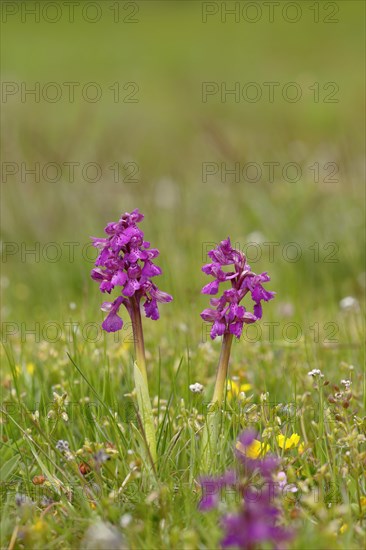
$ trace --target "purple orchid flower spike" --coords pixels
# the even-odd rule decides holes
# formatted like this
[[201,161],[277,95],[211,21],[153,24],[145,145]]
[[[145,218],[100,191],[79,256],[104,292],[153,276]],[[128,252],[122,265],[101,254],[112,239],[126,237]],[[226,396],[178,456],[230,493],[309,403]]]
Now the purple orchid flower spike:
[[235,486],[237,481],[237,477],[235,471],[228,470],[222,476],[216,477],[206,476],[199,479],[202,491],[202,496],[201,500],[199,504],[199,509],[203,511],[211,509],[217,507],[221,496],[220,492],[226,489],[226,488],[231,486]]
[[[240,339],[244,324],[253,323],[262,318],[262,309],[261,302],[271,300],[276,293],[264,289],[262,283],[268,282],[270,278],[266,272],[258,275],[252,272],[244,254],[237,250],[233,249],[229,238],[220,243],[217,248],[207,252],[212,261],[201,268],[203,272],[214,277],[214,281],[207,284],[202,288],[202,294],[217,295],[221,283],[230,282],[232,287],[224,292],[220,298],[213,298],[209,301],[215,309],[207,308],[201,314],[202,319],[213,324],[210,334],[212,339],[223,335],[228,332]],[[238,305],[249,292],[254,303],[253,312],[247,311],[246,307]],[[233,265],[232,272],[223,271],[222,267]]]
[[96,267],[91,271],[91,277],[99,283],[99,287],[102,292],[111,293],[115,287],[121,287],[121,295],[112,302],[103,302],[102,311],[107,311],[108,315],[102,325],[103,329],[110,333],[120,330],[124,322],[118,314],[121,305],[125,306],[131,317],[134,305],[140,307],[140,301],[144,300],[143,305],[146,317],[155,320],[159,319],[158,302],[168,302],[172,301],[172,296],[159,290],[157,286],[150,280],[163,272],[151,261],[159,255],[159,250],[150,248],[150,243],[144,240],[144,234],[137,224],[142,221],[144,217],[136,208],[132,213],[125,213],[117,223],[109,222],[105,229],[107,238],[92,238],[94,246],[100,250],[99,254],[95,263]]

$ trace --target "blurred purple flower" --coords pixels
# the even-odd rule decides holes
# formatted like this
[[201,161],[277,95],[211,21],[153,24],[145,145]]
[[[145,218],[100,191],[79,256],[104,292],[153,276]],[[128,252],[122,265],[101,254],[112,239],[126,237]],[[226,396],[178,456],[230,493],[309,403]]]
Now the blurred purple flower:
[[236,474],[232,471],[228,471],[221,476],[216,478],[211,477],[207,476],[200,478],[200,483],[203,493],[202,498],[199,505],[199,510],[208,510],[217,506],[219,501],[220,493],[221,490],[226,488],[226,486],[231,486],[235,485],[236,481]]
[[[262,310],[261,301],[270,301],[276,293],[264,289],[262,283],[267,282],[271,279],[266,272],[258,275],[252,272],[244,254],[240,251],[233,249],[229,238],[224,240],[214,249],[207,253],[212,262],[201,267],[203,272],[214,277],[214,280],[203,287],[201,292],[205,294],[214,295],[218,293],[220,283],[231,281],[231,286],[230,290],[225,290],[220,298],[213,298],[209,301],[215,309],[206,308],[200,315],[205,321],[213,323],[211,331],[211,338],[213,339],[226,333],[230,333],[240,338],[244,324],[253,323],[262,318]],[[254,304],[253,314],[244,307],[239,305],[241,301],[249,291]],[[233,271],[226,272],[221,267],[233,265]]]
[[262,547],[263,543],[271,543],[273,548],[279,548],[279,544],[287,541],[292,538],[292,534],[283,527],[276,525],[276,521],[280,515],[280,510],[274,505],[269,503],[268,497],[261,493],[254,492],[251,496],[247,494],[245,503],[237,514],[228,514],[222,518],[222,525],[226,534],[221,542],[222,548],[227,548],[234,547],[243,550],[252,550],[259,547]]
[[161,274],[162,270],[151,261],[159,255],[159,251],[150,247],[150,243],[144,240],[144,234],[137,224],[142,221],[144,217],[136,208],[132,213],[125,213],[118,222],[108,223],[105,229],[106,238],[92,238],[94,246],[100,250],[91,274],[92,279],[97,281],[102,292],[110,293],[116,287],[121,287],[121,295],[111,302],[103,302],[102,311],[107,311],[108,315],[101,326],[108,332],[115,332],[122,328],[123,322],[118,313],[122,303],[131,315],[131,298],[135,299],[139,308],[140,300],[144,299],[143,305],[146,316],[154,320],[159,318],[158,302],[168,302],[172,301],[172,296],[159,290],[157,286],[150,279]]
[[[269,545],[276,549],[281,545],[293,537],[293,532],[279,525],[281,510],[277,501],[279,483],[272,478],[279,463],[275,457],[267,457],[263,459],[250,459],[241,453],[237,453],[241,466],[238,473],[230,471],[217,478],[207,476],[200,480],[203,493],[199,507],[203,512],[218,507],[220,492],[228,486],[232,487],[229,493],[238,493],[240,498],[240,506],[236,513],[227,513],[220,519],[224,534],[221,544],[223,548],[235,547],[244,550],[252,550],[263,547],[263,543]],[[238,442],[245,447],[249,447],[253,442],[256,436],[256,431],[248,430],[239,435]],[[250,482],[255,474],[259,474],[263,483],[259,486]]]
[[237,440],[237,444],[235,448],[235,452],[236,456],[243,466],[247,473],[253,473],[257,470],[264,479],[271,481],[272,479],[272,475],[278,466],[279,464],[279,460],[276,456],[270,455],[263,457],[259,457],[254,459],[242,452],[238,448],[238,443],[245,448],[250,446],[256,438],[257,434],[255,430],[248,429],[240,434]]

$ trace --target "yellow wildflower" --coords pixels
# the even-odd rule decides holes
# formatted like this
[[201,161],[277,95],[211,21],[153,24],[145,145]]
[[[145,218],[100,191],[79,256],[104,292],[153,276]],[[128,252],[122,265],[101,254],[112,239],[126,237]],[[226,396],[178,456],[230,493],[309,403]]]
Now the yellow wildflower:
[[33,375],[35,370],[35,366],[33,362],[29,362],[28,364],[27,362],[26,368],[27,372],[32,376]]
[[305,446],[304,442],[302,442],[299,444],[298,451],[301,455],[304,451],[305,450]]
[[348,526],[345,522],[340,528],[340,533],[342,534],[347,531],[348,527]]
[[34,525],[32,526],[32,530],[35,532],[40,533],[44,530],[46,526],[44,521],[42,519],[38,519]]
[[244,392],[244,393],[248,391],[252,388],[251,384],[247,383],[239,384],[238,380],[230,379],[227,384],[227,397],[229,400],[239,395],[239,393]]
[[254,439],[250,445],[246,447],[239,441],[236,444],[236,449],[243,453],[247,457],[251,459],[255,459],[266,454],[270,449],[269,445]]
[[298,445],[300,440],[300,436],[296,433],[293,433],[290,437],[286,437],[282,434],[281,434],[277,436],[277,441],[280,448],[285,450],[290,449],[297,446]]

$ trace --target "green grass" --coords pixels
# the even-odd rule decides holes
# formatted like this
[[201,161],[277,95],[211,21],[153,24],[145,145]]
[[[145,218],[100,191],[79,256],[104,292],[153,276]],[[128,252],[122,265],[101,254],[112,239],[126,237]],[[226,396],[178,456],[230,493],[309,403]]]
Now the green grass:
[[[259,260],[250,263],[256,272],[268,271],[276,299],[265,305],[258,338],[253,327],[239,343],[233,342],[230,374],[251,385],[244,402],[227,399],[222,414],[220,449],[213,471],[219,473],[235,465],[234,446],[239,431],[253,425],[282,461],[281,467],[300,490],[297,502],[282,498],[283,522],[296,531],[290,550],[358,549],[365,537],[365,465],[364,242],[363,131],[362,2],[340,2],[339,24],[312,24],[307,10],[300,24],[289,25],[280,20],[272,24],[201,23],[200,2],[140,2],[140,24],[113,25],[107,18],[92,26],[77,17],[74,24],[21,23],[16,16],[3,26],[7,45],[2,54],[2,75],[5,82],[99,82],[104,94],[101,102],[22,103],[17,96],[3,103],[3,162],[45,163],[98,162],[104,175],[96,184],[83,181],[78,168],[74,184],[64,175],[58,183],[19,180],[19,174],[2,182],[2,242],[19,248],[15,255],[3,248],[1,285],[3,296],[1,455],[1,548],[88,548],[84,533],[100,519],[114,526],[128,549],[203,549],[220,548],[219,512],[199,513],[202,434],[221,344],[209,340],[199,315],[209,301],[199,292],[207,278],[201,271],[208,245],[229,237],[241,247],[256,237],[274,244],[274,259],[263,244]],[[161,251],[159,287],[175,296],[172,304],[162,304],[160,321],[144,320],[150,390],[155,415],[159,455],[156,478],[151,476],[135,411],[131,333],[129,326],[116,337],[94,332],[91,324],[102,322],[101,295],[89,275],[93,262],[81,252],[90,235],[100,236],[106,223],[137,207],[145,214],[144,235]],[[203,81],[232,82],[300,81],[306,94],[301,102],[220,103],[216,98],[202,104],[201,89]],[[299,182],[288,183],[278,171],[274,182],[220,181],[220,174],[202,181],[202,163],[262,163],[298,162],[303,172]],[[108,85],[136,81],[140,87],[138,103],[114,103]],[[313,103],[308,85],[337,82],[339,103]],[[110,164],[138,163],[138,183],[114,182]],[[347,408],[328,400],[342,379],[352,379],[352,397]],[[276,442],[278,434],[299,433],[306,449],[281,450]],[[309,166],[336,162],[338,183],[323,181],[329,171],[322,169],[317,184]],[[298,262],[287,261],[284,252],[291,241],[302,249]],[[307,373],[320,368],[329,384],[316,388]],[[346,312],[338,303],[348,295],[358,300],[359,308]],[[48,243],[56,243],[62,256],[54,263],[47,258]],[[102,448],[111,458],[98,469],[92,456]],[[68,460],[55,448],[58,440],[67,440],[71,454]],[[206,386],[203,395],[192,395],[188,385],[197,381]],[[29,496],[35,504],[16,506],[15,493]],[[21,255],[39,243],[39,257]],[[67,251],[70,242],[76,243],[74,258]],[[88,471],[80,474],[80,463],[88,463]],[[44,476],[44,483],[38,486],[36,476]],[[55,393],[66,400],[57,404]],[[79,328],[70,332],[70,322]]]

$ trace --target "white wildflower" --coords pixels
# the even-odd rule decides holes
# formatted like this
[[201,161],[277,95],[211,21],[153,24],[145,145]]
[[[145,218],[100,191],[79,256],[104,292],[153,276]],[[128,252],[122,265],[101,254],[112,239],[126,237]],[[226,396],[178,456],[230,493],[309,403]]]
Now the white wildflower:
[[289,484],[287,480],[287,476],[285,472],[284,471],[280,471],[275,477],[275,482],[277,482],[280,490],[281,491],[289,492],[294,493],[298,491],[297,487],[293,484]]
[[319,376],[320,378],[324,378],[324,374],[322,373],[320,369],[313,369],[307,373],[309,377],[310,376],[315,377]]
[[192,393],[202,393],[204,389],[204,386],[201,384],[197,382],[195,383],[190,385],[189,388]]
[[342,379],[341,381],[341,385],[345,386],[345,389],[348,390],[349,390],[352,383],[350,380],[346,379]]
[[111,524],[97,519],[97,522],[90,526],[86,532],[84,538],[81,543],[81,548],[85,550],[122,550],[127,548],[123,538],[118,529]]
[[351,296],[346,296],[348,297],[343,298],[339,303],[341,309],[347,311],[358,311],[359,309],[359,303],[357,299]]
[[123,514],[120,519],[120,524],[122,528],[125,528],[129,526],[132,521],[133,518],[132,518],[131,514],[125,513],[127,514]]

